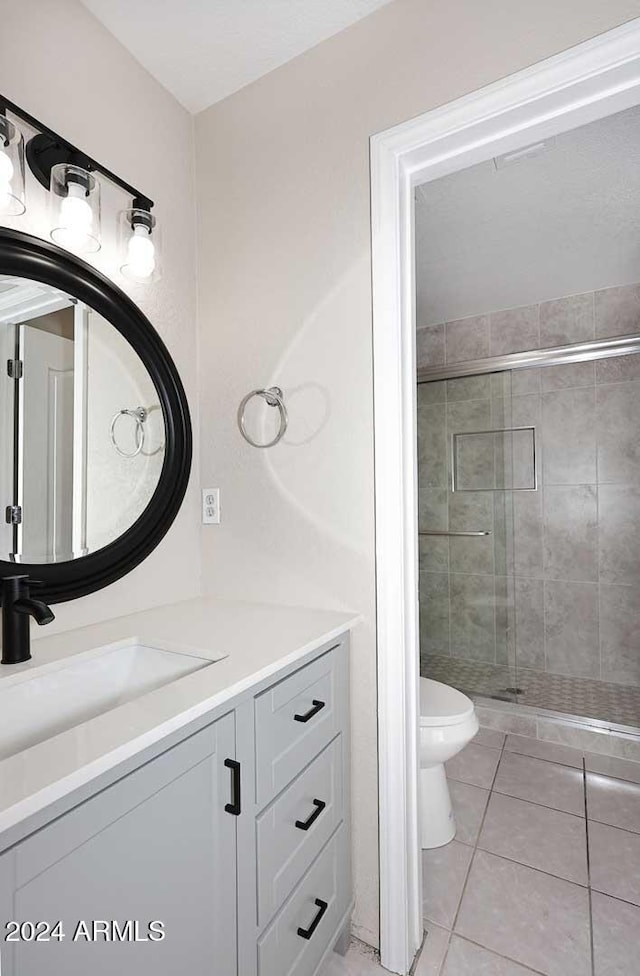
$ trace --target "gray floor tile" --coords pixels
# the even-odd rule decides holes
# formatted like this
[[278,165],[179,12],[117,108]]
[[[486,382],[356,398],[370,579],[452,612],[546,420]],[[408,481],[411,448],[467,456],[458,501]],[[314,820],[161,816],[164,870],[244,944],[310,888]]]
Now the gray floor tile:
[[456,840],[469,845],[475,845],[477,839],[485,809],[489,798],[489,791],[461,782],[450,780],[448,784],[457,827]]
[[524,736],[509,735],[505,744],[505,751],[511,752],[574,767],[582,770],[582,751],[573,748]]
[[413,976],[439,976],[449,943],[451,932],[429,921],[426,925],[426,934],[422,949]]
[[617,900],[597,892],[592,893],[592,903],[594,956],[594,976],[634,976],[639,972],[638,949],[638,933],[640,929],[640,908]]
[[587,773],[587,806],[589,819],[594,820],[631,831],[640,832],[640,785],[592,773]]
[[640,784],[640,762],[636,762],[599,754],[586,752],[585,757],[585,766],[586,770],[635,783]]
[[473,852],[472,847],[454,841],[443,847],[422,852],[423,915],[425,919],[449,929],[452,927],[459,904]]
[[501,754],[498,750],[476,745],[472,743],[446,763],[446,769],[448,778],[487,789],[491,787]]
[[322,976],[383,976],[388,972],[380,966],[376,951],[363,944],[354,941],[344,957],[334,952],[330,957],[327,968]]
[[494,793],[491,798],[478,844],[480,848],[582,885],[588,883],[585,822],[583,818],[511,797]]
[[576,769],[504,751],[493,788],[498,792],[540,804],[580,816],[584,816],[583,773]]
[[479,732],[475,736],[472,741],[475,745],[480,745],[491,748],[501,749],[504,744],[506,738],[505,733],[487,728],[480,728]]
[[442,976],[529,976],[533,971],[457,936],[453,934]]
[[589,822],[589,843],[591,882],[593,888],[604,893],[633,903],[640,906],[640,834],[595,822]]
[[455,929],[458,934],[549,976],[589,976],[591,969],[588,890],[579,886],[479,850],[474,859]]

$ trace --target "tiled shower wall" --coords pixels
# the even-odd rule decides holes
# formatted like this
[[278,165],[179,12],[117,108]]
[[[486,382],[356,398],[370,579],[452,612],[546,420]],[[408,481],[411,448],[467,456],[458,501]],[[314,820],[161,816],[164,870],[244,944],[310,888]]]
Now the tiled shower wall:
[[[420,529],[489,530],[492,536],[472,539],[420,538],[421,651],[496,663],[517,662],[520,667],[640,685],[640,355],[420,385],[418,391]],[[630,285],[418,329],[419,365],[433,365],[640,332],[640,285]],[[451,433],[523,425],[536,427],[540,488],[534,492],[450,492],[449,449]]]

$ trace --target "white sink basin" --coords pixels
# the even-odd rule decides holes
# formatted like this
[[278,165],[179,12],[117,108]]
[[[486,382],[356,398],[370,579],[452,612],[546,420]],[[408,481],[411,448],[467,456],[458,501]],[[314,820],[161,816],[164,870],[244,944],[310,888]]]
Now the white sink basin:
[[27,671],[0,680],[0,760],[6,758],[197,670],[208,666],[216,661],[132,642],[127,644],[88,652],[38,670],[35,674]]

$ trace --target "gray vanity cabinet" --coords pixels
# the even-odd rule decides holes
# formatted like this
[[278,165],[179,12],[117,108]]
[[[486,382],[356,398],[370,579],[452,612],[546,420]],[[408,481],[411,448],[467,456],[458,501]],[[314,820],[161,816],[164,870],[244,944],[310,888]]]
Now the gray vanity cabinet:
[[273,976],[319,976],[334,945],[347,942],[351,904],[349,780],[349,684],[348,635],[342,635],[297,665],[286,667],[250,687],[224,706],[229,711],[220,718],[202,716],[190,734],[170,748],[158,742],[150,759],[65,812],[50,811],[54,819],[0,854],[0,920],[49,924],[49,941],[0,942],[1,976]]
[[346,635],[329,646],[313,660],[258,692],[244,712],[238,711],[239,746],[246,734],[255,759],[255,775],[247,779],[242,814],[239,823],[239,973],[243,976],[319,976],[334,945],[347,943],[352,895],[350,854],[349,709],[349,674],[348,639]]
[[[232,712],[184,741],[31,836],[5,857],[14,857],[15,896],[10,918],[32,921],[62,922],[64,941],[19,943],[13,964],[3,976],[116,976],[175,976],[179,973],[208,976],[235,976],[237,969],[236,938],[236,818],[224,809],[230,798],[230,771],[223,762],[235,754],[235,717]],[[81,920],[89,922],[89,938],[93,937],[92,921],[118,922],[121,931],[128,921],[137,922],[137,942],[108,942],[98,932],[96,942],[89,941],[82,930],[74,942]],[[148,941],[150,922],[163,922],[164,941]],[[135,937],[135,929],[128,928],[128,937]]]
[[[4,925],[5,920],[12,918],[14,880],[13,873],[13,856],[10,852],[0,855],[0,924]],[[5,946],[0,940],[0,974],[12,973],[13,950],[11,946]],[[0,938],[4,933],[0,933]]]

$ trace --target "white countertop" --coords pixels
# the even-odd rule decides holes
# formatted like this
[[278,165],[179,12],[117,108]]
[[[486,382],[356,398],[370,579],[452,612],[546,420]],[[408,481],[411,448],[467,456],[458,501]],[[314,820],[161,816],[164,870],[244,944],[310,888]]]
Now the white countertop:
[[169,605],[48,637],[32,636],[32,660],[26,664],[0,668],[0,688],[4,679],[106,645],[131,638],[215,660],[221,654],[227,655],[223,660],[179,679],[8,758],[0,762],[0,833],[6,830],[127,759],[217,707],[354,626],[360,620],[356,615],[324,610],[222,602],[210,599],[197,599]]

